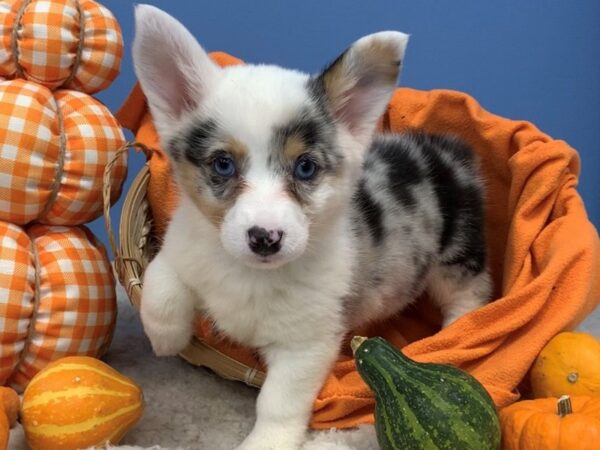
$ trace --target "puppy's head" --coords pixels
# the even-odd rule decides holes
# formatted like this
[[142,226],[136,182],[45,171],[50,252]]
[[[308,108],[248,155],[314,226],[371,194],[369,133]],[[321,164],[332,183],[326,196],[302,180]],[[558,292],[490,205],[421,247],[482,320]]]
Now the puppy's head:
[[144,5],[136,7],[136,35],[133,48],[135,70],[147,99],[162,145],[169,153],[180,185],[184,193],[219,231],[223,248],[234,257],[253,267],[278,267],[301,256],[309,245],[317,246],[320,233],[349,200],[378,119],[383,112],[396,84],[408,37],[399,32],[383,32],[367,36],[356,42],[321,73],[314,76],[273,66],[249,65],[221,68],[214,64],[192,35],[175,19],[156,8]]

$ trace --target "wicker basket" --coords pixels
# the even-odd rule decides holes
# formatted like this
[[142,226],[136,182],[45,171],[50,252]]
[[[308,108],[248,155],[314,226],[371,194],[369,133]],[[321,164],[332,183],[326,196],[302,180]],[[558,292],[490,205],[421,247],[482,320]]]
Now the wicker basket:
[[[119,229],[120,243],[117,245],[110,217],[110,194],[112,170],[122,153],[134,148],[141,150],[148,155],[151,150],[139,143],[130,143],[123,147],[106,167],[103,180],[104,214],[108,237],[115,257],[114,265],[116,274],[134,307],[139,311],[145,269],[159,248],[159,244],[152,234],[152,215],[146,195],[150,172],[146,164],[135,178],[126,196],[121,213]],[[264,381],[265,373],[254,367],[250,367],[226,355],[210,346],[195,336],[188,346],[180,353],[181,357],[193,365],[207,367],[226,379],[241,381],[251,386],[260,387]]]

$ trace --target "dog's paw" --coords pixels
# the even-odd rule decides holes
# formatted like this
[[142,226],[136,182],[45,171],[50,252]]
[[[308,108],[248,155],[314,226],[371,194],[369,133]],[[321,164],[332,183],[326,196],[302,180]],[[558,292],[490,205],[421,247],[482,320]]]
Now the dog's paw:
[[187,324],[181,326],[149,324],[148,322],[143,322],[144,330],[150,341],[154,352],[158,356],[169,356],[176,355],[187,346],[192,336],[191,327]]

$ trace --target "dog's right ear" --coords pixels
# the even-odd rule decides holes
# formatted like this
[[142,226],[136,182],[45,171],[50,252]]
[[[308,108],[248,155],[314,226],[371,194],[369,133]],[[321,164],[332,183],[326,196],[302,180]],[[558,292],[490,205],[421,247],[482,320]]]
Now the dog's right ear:
[[133,60],[136,74],[146,97],[156,128],[161,138],[169,133],[180,120],[199,106],[205,93],[217,79],[221,70],[211,59],[188,30],[178,21],[158,8],[148,5],[140,5],[135,8],[135,37],[133,45]]
[[319,95],[323,95],[337,120],[346,126],[356,139],[362,142],[367,148],[379,118],[383,114],[396,86],[409,37],[407,34],[394,31],[385,31],[366,36],[358,40],[323,71],[315,80]]

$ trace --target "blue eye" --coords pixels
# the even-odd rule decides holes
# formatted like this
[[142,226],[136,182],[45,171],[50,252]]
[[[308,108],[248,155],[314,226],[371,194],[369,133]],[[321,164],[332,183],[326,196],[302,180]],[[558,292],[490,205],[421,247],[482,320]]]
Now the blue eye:
[[222,177],[230,178],[236,174],[236,169],[234,161],[228,157],[220,157],[215,159],[213,163],[213,168],[216,174]]
[[294,174],[295,178],[305,181],[312,179],[315,175],[317,171],[317,166],[315,162],[306,156],[301,156],[296,162],[294,169]]

